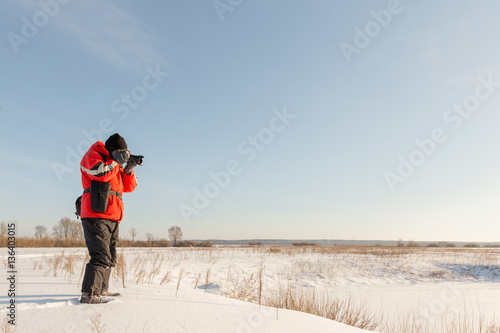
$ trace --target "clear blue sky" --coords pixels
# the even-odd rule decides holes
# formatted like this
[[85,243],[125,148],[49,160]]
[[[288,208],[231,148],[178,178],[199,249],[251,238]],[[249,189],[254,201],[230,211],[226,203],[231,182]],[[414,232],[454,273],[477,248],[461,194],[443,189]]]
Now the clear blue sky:
[[[169,226],[180,225],[187,239],[221,238],[226,239],[272,238],[386,239],[500,241],[500,144],[498,127],[500,122],[500,58],[498,1],[295,1],[242,0],[194,1],[3,0],[0,13],[1,34],[0,107],[2,129],[0,133],[0,221],[17,221],[20,235],[33,235],[36,224],[51,228],[64,216],[74,217],[74,200],[82,192],[78,162],[89,132],[93,142],[119,131],[133,153],[145,155],[144,165],[136,169],[139,185],[134,193],[125,195],[125,218],[121,225],[121,236],[129,237],[128,230],[134,226],[142,239],[147,232],[166,238]],[[215,183],[209,173],[225,170],[229,164],[232,174]],[[195,189],[212,197],[201,200]],[[428,143],[437,128],[436,143]],[[428,144],[419,149],[415,140]]]

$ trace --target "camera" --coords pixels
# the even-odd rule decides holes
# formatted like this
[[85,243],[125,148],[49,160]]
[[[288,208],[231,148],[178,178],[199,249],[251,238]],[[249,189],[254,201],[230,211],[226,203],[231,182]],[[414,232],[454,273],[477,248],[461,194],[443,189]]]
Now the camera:
[[130,160],[134,160],[137,164],[138,165],[142,165],[143,160],[144,156],[140,155],[130,155]]

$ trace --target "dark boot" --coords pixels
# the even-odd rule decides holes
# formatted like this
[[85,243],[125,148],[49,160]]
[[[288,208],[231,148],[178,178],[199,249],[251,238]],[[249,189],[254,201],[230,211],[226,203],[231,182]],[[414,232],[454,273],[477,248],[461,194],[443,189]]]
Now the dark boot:
[[82,293],[82,295],[80,299],[80,303],[87,304],[103,304],[108,302],[104,300],[99,296],[91,296],[87,293]]
[[119,293],[112,293],[108,291],[103,291],[105,292],[102,292],[101,296],[116,297],[123,296]]

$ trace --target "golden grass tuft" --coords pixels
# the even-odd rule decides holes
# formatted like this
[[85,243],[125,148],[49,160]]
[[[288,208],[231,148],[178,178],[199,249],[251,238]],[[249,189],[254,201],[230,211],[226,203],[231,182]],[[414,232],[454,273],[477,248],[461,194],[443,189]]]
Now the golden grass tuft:
[[100,313],[90,317],[90,322],[89,327],[92,331],[93,332],[99,333],[103,333],[106,325],[101,322],[101,313]]

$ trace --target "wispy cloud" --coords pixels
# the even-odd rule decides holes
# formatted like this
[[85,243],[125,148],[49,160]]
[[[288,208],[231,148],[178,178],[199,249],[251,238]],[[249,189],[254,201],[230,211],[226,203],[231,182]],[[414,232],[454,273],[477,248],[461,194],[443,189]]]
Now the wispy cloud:
[[[4,176],[9,179],[13,179],[18,180],[36,187],[53,189],[51,188],[53,187],[41,181],[42,177],[33,177],[35,173],[51,170],[50,162],[37,158],[15,152],[0,149],[0,165],[4,166],[0,168],[0,176]],[[16,173],[6,170],[6,166],[17,171],[19,166],[28,166],[33,170],[37,170],[36,172],[32,172],[27,175],[20,173]]]
[[9,179],[12,179],[17,181],[21,181],[21,185],[28,184],[34,188],[38,188],[49,189],[51,190],[55,188],[54,187],[47,184],[39,181],[35,179],[30,178],[23,175],[14,173],[0,169],[0,176],[4,176]]
[[5,161],[11,163],[25,165],[40,169],[44,169],[51,170],[51,165],[49,161],[47,161],[15,152],[6,150],[0,149],[0,161]]
[[[155,64],[167,64],[166,58],[160,51],[162,42],[158,35],[148,28],[146,24],[120,6],[119,2],[92,0],[73,0],[65,5],[61,5],[59,12],[50,22],[59,29],[61,33],[67,35],[75,47],[79,47],[85,52],[100,60],[116,66],[120,66],[132,70],[143,71],[145,66]],[[18,3],[33,11],[40,10],[36,1],[28,0],[18,0]]]

